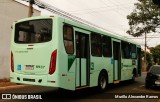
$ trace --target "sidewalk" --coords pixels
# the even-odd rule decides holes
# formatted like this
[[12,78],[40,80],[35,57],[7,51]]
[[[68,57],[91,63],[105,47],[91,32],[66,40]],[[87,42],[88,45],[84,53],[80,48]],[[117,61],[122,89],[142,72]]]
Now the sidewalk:
[[0,79],[0,87],[3,87],[17,85],[15,83],[9,82],[11,81],[7,78],[3,78],[5,79]]
[[0,82],[0,87],[3,87],[17,85],[15,83],[7,82]]

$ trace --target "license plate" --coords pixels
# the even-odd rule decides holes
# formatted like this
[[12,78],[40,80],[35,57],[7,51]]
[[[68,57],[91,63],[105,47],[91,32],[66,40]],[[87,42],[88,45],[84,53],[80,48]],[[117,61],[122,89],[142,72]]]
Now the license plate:
[[34,65],[26,65],[26,68],[24,69],[29,70],[34,70]]

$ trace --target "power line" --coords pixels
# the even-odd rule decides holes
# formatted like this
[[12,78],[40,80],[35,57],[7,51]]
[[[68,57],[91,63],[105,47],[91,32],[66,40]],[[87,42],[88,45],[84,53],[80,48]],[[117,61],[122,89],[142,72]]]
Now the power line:
[[[144,39],[145,37],[137,37],[139,38],[134,37],[131,37],[127,39]],[[148,38],[160,38],[159,36],[155,36],[157,37],[146,37]]]
[[[102,30],[104,30],[112,33],[114,33],[110,31],[105,28],[102,27],[94,24],[90,22],[80,18],[76,16],[72,15],[69,13],[59,9],[55,7],[45,3],[46,2],[43,2],[39,0],[35,0],[35,4],[41,8],[43,8],[51,12],[59,15],[72,20],[83,24],[88,25],[92,27],[96,27]],[[22,0],[25,1],[29,1],[27,0]]]
[[[125,7],[118,7],[120,8],[116,7],[111,7],[113,6],[109,7],[105,7],[97,9],[92,9],[94,8],[90,9],[81,10],[73,11],[67,11],[73,14],[79,14],[84,15],[90,13],[98,13],[96,12],[101,13],[99,12],[105,13],[105,11],[115,10],[119,9],[119,10],[125,8],[123,9],[128,10],[128,7],[132,6],[130,5],[129,5]],[[115,11],[115,12],[116,12],[117,11]]]
[[[93,27],[97,27],[97,28],[113,33],[111,34],[116,34],[116,33],[105,28],[101,26],[99,26],[95,24],[85,20],[74,15],[72,15],[69,13],[59,9],[53,6],[47,4],[39,0],[35,0],[36,2],[35,1],[36,5],[37,5],[41,7],[46,9],[47,10],[51,12],[67,18],[71,19],[80,23],[86,24]],[[94,17],[96,18],[98,17],[92,14],[97,11],[92,10],[94,11],[90,10],[92,9],[87,9],[92,11],[88,12]],[[119,7],[121,10],[125,9],[123,10],[127,10],[127,6],[125,7],[120,7],[119,5],[118,9]],[[133,39],[133,38],[127,38],[129,39]],[[119,14],[120,16],[119,12],[116,14]],[[117,28],[121,30],[119,27]],[[102,8],[98,9],[101,10],[101,9]],[[135,39],[137,38],[134,38],[134,40]],[[110,9],[112,9],[111,7]],[[86,8],[85,10],[87,10]],[[116,10],[115,12],[117,12]],[[123,16],[122,14],[121,16]],[[110,24],[109,26],[111,26]],[[140,39],[139,37],[138,39]]]
[[[107,9],[108,7],[108,5],[102,0],[99,1],[104,4],[106,7]],[[122,6],[120,5],[113,4],[115,8],[116,5],[116,10],[118,6]],[[118,12],[114,10],[114,12],[116,12],[117,13],[123,17],[123,15]],[[117,27],[119,28],[118,29],[122,30],[122,28]],[[101,10],[99,11],[98,9],[98,13],[102,11]],[[104,11],[103,13],[105,13]],[[109,0],[109,1],[110,1],[111,0]],[[126,4],[125,5],[126,7]],[[112,5],[112,7],[113,7],[113,6]],[[111,9],[111,8],[110,7],[110,9]],[[95,11],[94,10],[94,12],[95,12]],[[112,27],[113,27],[113,26],[112,25]],[[123,29],[123,30],[124,30],[125,29]]]

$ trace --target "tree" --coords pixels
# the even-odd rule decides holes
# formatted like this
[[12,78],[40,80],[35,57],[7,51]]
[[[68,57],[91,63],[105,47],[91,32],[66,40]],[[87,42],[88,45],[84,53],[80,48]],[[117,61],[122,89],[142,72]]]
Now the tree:
[[152,0],[154,4],[159,5],[160,7],[160,0]]
[[150,50],[152,54],[154,63],[160,64],[160,45],[158,45],[155,47],[150,48]]
[[130,29],[126,32],[129,34],[135,37],[137,37],[143,35],[145,33],[157,32],[157,31],[160,26],[160,8],[159,6],[154,4],[152,0],[138,0],[138,3],[133,4],[135,5],[135,9],[130,13],[131,14],[127,16],[128,21],[129,20],[128,24],[129,22]]

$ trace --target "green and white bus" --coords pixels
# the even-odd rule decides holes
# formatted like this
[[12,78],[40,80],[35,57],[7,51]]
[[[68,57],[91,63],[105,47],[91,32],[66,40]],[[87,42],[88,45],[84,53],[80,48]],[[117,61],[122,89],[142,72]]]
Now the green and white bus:
[[10,78],[11,82],[22,84],[28,84],[45,86],[56,87],[69,90],[74,90],[83,88],[88,87],[93,87],[97,86],[101,91],[105,90],[110,83],[118,83],[121,81],[130,80],[134,80],[136,76],[141,75],[141,50],[140,45],[125,39],[122,37],[116,36],[107,32],[104,32],[93,27],[88,26],[62,17],[56,16],[40,16],[38,17],[33,17],[20,20],[14,22],[13,27],[11,41],[11,59]]

